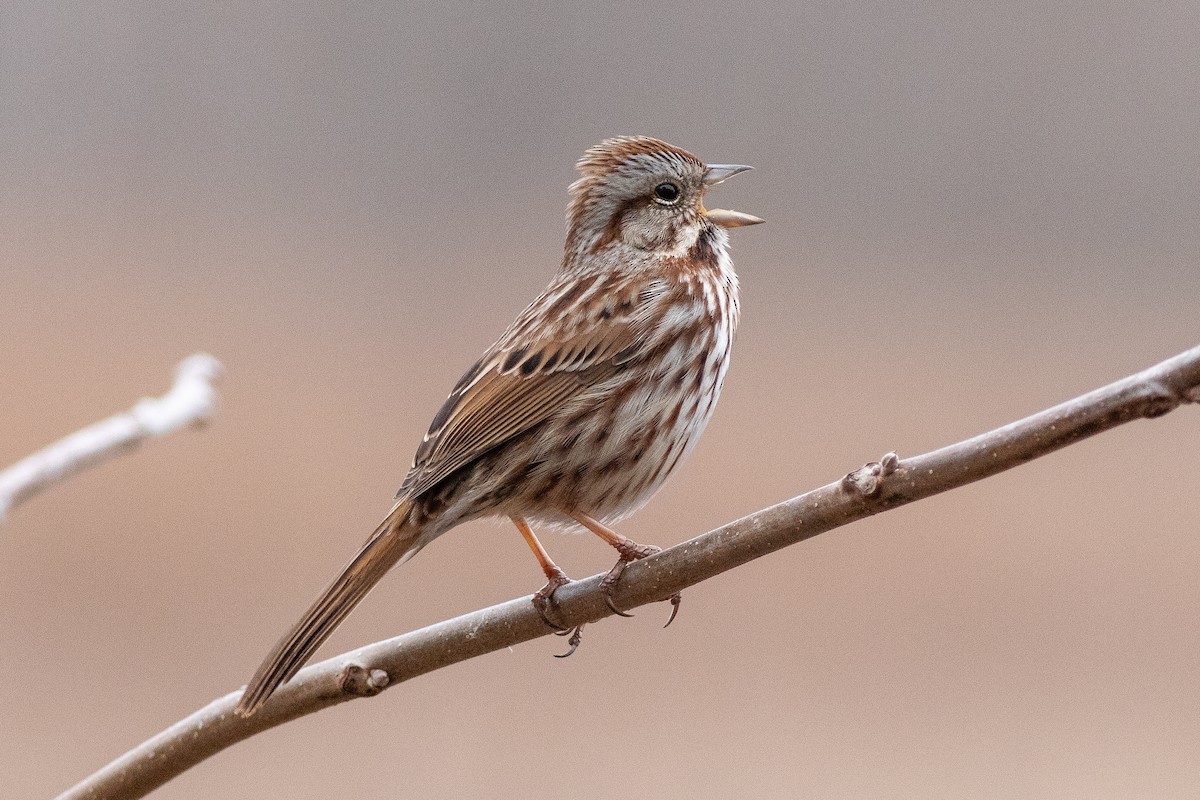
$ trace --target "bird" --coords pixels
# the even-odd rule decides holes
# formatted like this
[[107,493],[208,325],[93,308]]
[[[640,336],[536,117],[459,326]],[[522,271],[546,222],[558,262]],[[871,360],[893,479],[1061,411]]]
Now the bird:
[[[762,223],[761,218],[732,210],[704,208],[707,190],[752,167],[736,164],[707,164],[686,150],[648,136],[616,136],[588,149],[576,165],[580,177],[570,185],[564,258],[548,286],[463,375],[433,419],[389,513],[350,562],[293,627],[278,641],[245,688],[235,711],[245,718],[256,712],[279,686],[289,681],[385,573],[452,528],[480,517],[508,517],[528,544],[548,581],[531,599],[547,626],[568,632],[550,618],[554,592],[570,581],[540,542],[533,528],[590,530],[618,551],[618,561],[603,580],[606,600],[614,612],[626,615],[611,599],[625,565],[661,550],[631,541],[610,527],[643,506],[692,450],[711,417],[726,375],[739,311],[738,280],[729,255],[729,229]],[[572,653],[580,640],[577,626],[570,641]],[[674,596],[671,620],[678,609],[679,595]]]

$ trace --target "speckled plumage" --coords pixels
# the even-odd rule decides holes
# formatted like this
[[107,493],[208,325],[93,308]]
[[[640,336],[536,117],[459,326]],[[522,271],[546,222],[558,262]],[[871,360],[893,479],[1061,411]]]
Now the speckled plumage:
[[[548,288],[464,377],[424,443],[399,497],[415,499],[414,512],[430,520],[429,538],[468,519],[484,515],[524,516],[540,524],[575,524],[565,513],[576,510],[610,523],[619,520],[645,503],[694,445],[712,413],[725,374],[738,313],[737,281],[725,252],[725,232],[715,228],[702,234],[702,258],[686,257],[640,270],[563,276]],[[473,412],[494,430],[494,416],[515,417],[509,396],[520,386],[519,402],[533,406],[549,401],[554,405],[536,424],[462,466],[458,452],[485,448],[474,441],[464,448],[462,436],[450,438],[469,425],[458,414]],[[463,411],[462,406],[493,394],[505,398],[500,410]]]
[[[702,202],[707,187],[746,167],[709,167],[688,152],[648,137],[617,137],[590,149],[577,165],[582,176],[572,185],[563,263],[550,285],[461,378],[430,426],[391,512],[352,562],[267,658],[245,692],[238,711],[251,714],[281,682],[288,680],[386,571],[453,527],[474,518],[506,514],[521,526],[572,526],[582,521],[617,547],[626,561],[644,552],[615,543],[619,535],[588,523],[617,521],[644,505],[691,450],[712,415],[727,369],[739,311],[737,278],[729,259],[726,228],[762,221],[734,212],[706,211]],[[562,575],[535,542],[530,542],[548,575]],[[671,201],[659,195],[665,183],[678,193]]]

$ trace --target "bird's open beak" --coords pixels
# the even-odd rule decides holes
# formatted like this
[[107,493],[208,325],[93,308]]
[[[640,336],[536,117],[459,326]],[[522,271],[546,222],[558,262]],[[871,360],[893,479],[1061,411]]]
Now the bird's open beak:
[[717,225],[727,228],[739,227],[764,223],[764,219],[755,216],[732,210],[720,209],[711,209],[706,211],[706,216],[709,220]]
[[716,165],[709,165],[706,170],[703,182],[706,186],[713,186],[718,184],[733,176],[753,169],[753,167],[746,165],[733,165],[720,164]]
[[[705,210],[706,217],[715,224],[727,228],[739,227],[763,223],[765,220],[745,213],[723,209]],[[746,165],[709,165],[706,170],[703,182],[706,187],[713,186],[718,184],[733,176],[754,168]]]

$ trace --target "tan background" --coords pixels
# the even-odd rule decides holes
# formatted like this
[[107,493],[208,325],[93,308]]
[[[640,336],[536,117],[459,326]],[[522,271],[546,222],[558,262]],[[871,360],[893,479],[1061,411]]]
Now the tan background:
[[[1200,9],[1179,3],[955,3],[595,4],[569,11],[534,3],[450,11],[441,4],[235,4],[200,11],[136,4],[9,2],[0,14],[0,364],[1,464],[166,386],[178,358],[204,348],[226,363],[219,420],[86,474],[19,509],[0,532],[0,785],[5,798],[48,797],[245,678],[387,508],[425,425],[456,377],[546,282],[560,255],[565,188],[581,150],[609,134],[646,133],[758,170],[721,188],[718,203],[762,215],[770,224],[734,234],[745,316],[721,408],[695,455],[657,500],[622,529],[637,540],[669,544],[834,478],[890,449],[909,455],[979,432],[1117,378],[1197,343],[1200,239]],[[159,791],[158,798],[503,797],[1190,797],[1200,783],[1200,477],[1196,471],[1200,415],[1188,408],[1159,421],[1134,424],[1006,475],[815,539],[688,591],[679,621],[664,633],[665,606],[593,626],[576,657],[556,662],[560,639],[494,654],[276,730],[219,755]],[[460,528],[387,579],[323,651],[325,655],[535,590],[541,577],[515,530],[487,523]],[[572,575],[607,569],[612,555],[592,538],[553,536],[547,544]]]

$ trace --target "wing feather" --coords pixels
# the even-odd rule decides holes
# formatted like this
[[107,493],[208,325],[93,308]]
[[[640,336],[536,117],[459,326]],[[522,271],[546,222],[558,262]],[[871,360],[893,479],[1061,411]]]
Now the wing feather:
[[652,333],[650,321],[667,288],[656,283],[648,286],[593,287],[605,293],[607,313],[539,321],[538,326],[529,325],[530,317],[542,314],[555,297],[556,286],[552,287],[516,321],[507,333],[464,375],[436,415],[397,497],[415,498],[473,460],[548,419],[573,398],[616,374],[640,350]]

